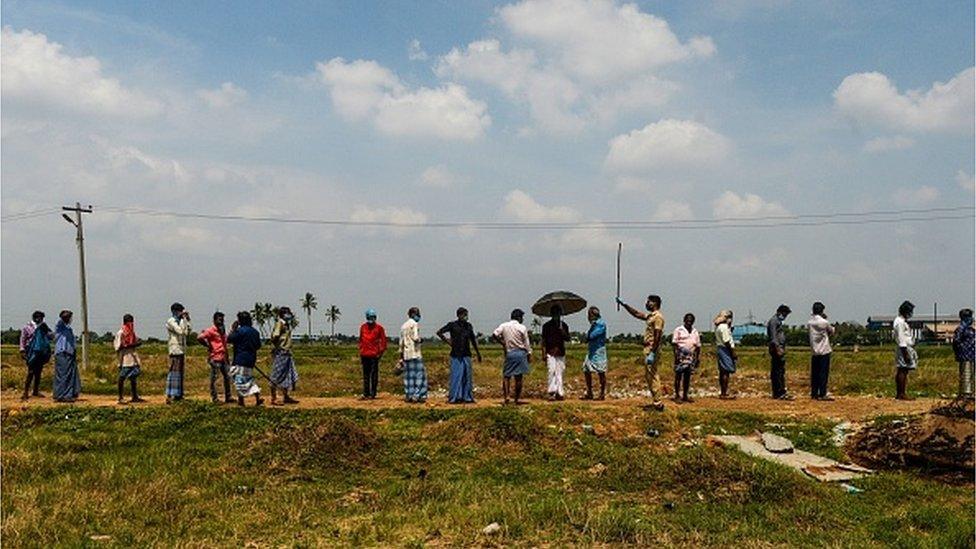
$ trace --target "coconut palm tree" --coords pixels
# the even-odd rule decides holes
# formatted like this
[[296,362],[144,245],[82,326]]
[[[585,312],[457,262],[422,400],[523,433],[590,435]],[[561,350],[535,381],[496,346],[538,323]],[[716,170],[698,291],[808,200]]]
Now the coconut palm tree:
[[335,336],[335,324],[341,316],[341,311],[336,305],[332,304],[324,313],[326,318],[331,324],[331,337],[334,342]]
[[259,302],[255,302],[254,307],[251,312],[252,316],[252,320],[258,325],[259,331],[263,337],[265,332],[264,327],[267,321],[267,317],[265,314],[264,305]]
[[317,309],[317,299],[311,292],[307,292],[300,301],[301,307],[306,311],[308,323],[307,326],[307,338],[311,339],[312,321],[312,310]]

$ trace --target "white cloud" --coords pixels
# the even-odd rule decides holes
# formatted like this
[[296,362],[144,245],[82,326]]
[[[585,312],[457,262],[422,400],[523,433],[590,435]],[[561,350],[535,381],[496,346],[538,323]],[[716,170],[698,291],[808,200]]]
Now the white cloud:
[[773,248],[766,252],[756,253],[749,253],[735,257],[711,260],[708,267],[710,271],[722,274],[735,275],[753,275],[772,272],[788,261],[789,255],[784,248]]
[[514,36],[527,40],[552,55],[562,69],[584,81],[599,82],[626,77],[690,58],[711,56],[716,48],[709,37],[696,37],[683,45],[664,20],[641,11],[636,4],[618,4],[611,0],[525,0],[519,3],[502,7],[498,11],[501,21]]
[[473,140],[481,136],[491,123],[485,103],[469,98],[465,87],[453,83],[434,88],[421,87],[414,90],[408,89],[393,72],[374,61],[362,60],[347,62],[341,58],[334,58],[326,62],[316,63],[316,69],[321,79],[329,87],[333,105],[338,113],[349,120],[369,119],[379,131],[388,135],[429,137],[445,139]]
[[426,51],[424,51],[419,40],[417,39],[412,39],[408,46],[408,56],[409,60],[414,61],[425,61],[428,59],[428,55]]
[[666,119],[648,125],[644,128],[614,137],[609,144],[609,151],[605,162],[607,167],[615,171],[627,171],[631,172],[652,170],[670,166],[701,166],[715,163],[726,156],[730,148],[728,139],[704,125],[691,121]]
[[789,215],[789,211],[779,203],[767,201],[757,195],[747,193],[741,196],[732,191],[726,191],[713,202],[713,215],[716,219],[735,218],[746,218]]
[[520,221],[531,222],[571,222],[579,219],[579,214],[575,209],[564,206],[545,206],[541,204],[524,191],[516,189],[506,195],[503,210],[505,214]]
[[964,189],[968,190],[972,192],[976,192],[976,178],[972,175],[967,174],[964,170],[960,170],[956,172],[955,180],[960,187]]
[[224,82],[216,89],[202,89],[197,91],[197,95],[208,105],[213,108],[223,109],[240,103],[246,100],[248,94],[245,90],[237,86],[231,82]]
[[75,57],[64,53],[61,44],[49,41],[45,35],[28,30],[14,31],[9,27],[2,27],[2,55],[0,59],[0,71],[2,75],[2,95],[5,102],[13,101],[30,105],[38,105],[87,114],[132,117],[143,117],[157,115],[164,108],[160,102],[140,92],[123,87],[117,79],[107,77],[103,74],[101,62],[95,56]]
[[[350,215],[350,220],[355,222],[366,223],[371,223],[378,222],[383,223],[406,224],[415,224],[426,223],[428,219],[427,215],[407,207],[384,207],[372,208],[365,206],[357,206]],[[392,234],[398,236],[403,236],[417,229],[408,227],[396,227],[388,229]]]
[[866,152],[875,153],[896,150],[902,150],[907,149],[913,146],[915,142],[913,139],[903,136],[898,135],[889,137],[882,136],[870,140],[865,143],[863,149]]
[[690,205],[686,203],[667,199],[660,202],[652,215],[651,220],[656,221],[680,221],[695,219]]
[[454,173],[443,164],[438,164],[426,168],[420,175],[419,182],[422,186],[433,188],[444,189],[450,188],[462,182],[465,178]]
[[535,125],[548,133],[568,135],[577,134],[590,124],[611,122],[624,113],[647,111],[665,104],[680,86],[652,73],[666,65],[714,54],[714,45],[708,37],[699,37],[682,44],[664,20],[642,12],[633,4],[620,5],[610,0],[526,0],[499,9],[498,13],[511,41],[506,47],[498,38],[475,41],[462,48],[456,47],[438,60],[435,70],[439,77],[486,84],[498,89],[510,100],[526,106]]
[[973,68],[967,68],[945,83],[936,81],[928,90],[910,90],[901,94],[886,75],[877,72],[859,73],[847,76],[833,93],[836,107],[845,115],[859,123],[882,126],[900,131],[931,132],[972,132],[974,125],[974,95],[976,91]]
[[617,193],[648,193],[654,191],[654,186],[652,182],[642,178],[624,175],[617,177],[614,182],[613,190]]
[[896,190],[893,195],[894,202],[903,206],[917,206],[931,203],[938,199],[940,192],[934,187],[926,185],[915,188],[901,188]]

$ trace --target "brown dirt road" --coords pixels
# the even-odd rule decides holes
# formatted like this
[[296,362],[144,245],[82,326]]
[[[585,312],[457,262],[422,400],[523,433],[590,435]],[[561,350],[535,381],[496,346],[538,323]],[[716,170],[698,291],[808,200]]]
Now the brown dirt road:
[[[677,411],[713,411],[746,412],[794,418],[827,419],[838,421],[864,421],[880,415],[907,415],[921,413],[946,402],[938,399],[918,399],[910,402],[871,396],[838,396],[834,402],[822,402],[799,396],[796,401],[781,401],[758,395],[740,397],[734,400],[724,400],[708,396],[699,397],[692,403],[677,404],[666,400],[666,414]],[[360,400],[355,397],[299,397],[300,404],[280,407],[284,409],[327,409],[352,408],[376,410],[399,408],[456,409],[496,407],[502,404],[497,398],[482,399],[473,404],[461,405],[448,404],[443,398],[432,397],[426,404],[407,404],[399,396],[386,393],[373,400]],[[645,398],[613,398],[603,401],[584,401],[571,398],[561,402],[551,402],[535,399],[527,400],[525,406],[583,406],[605,410],[614,409],[626,412],[640,409],[650,402]],[[22,402],[17,391],[6,391],[0,397],[0,408],[7,414],[39,407],[68,406],[48,398],[34,398]],[[119,405],[115,396],[101,395],[84,395],[74,404],[79,406],[114,407],[140,407],[165,405],[165,398],[155,395],[145,396],[147,403]],[[188,397],[191,401],[208,402],[209,399]],[[253,407],[253,398],[247,400],[247,407]],[[265,397],[265,406],[269,407],[270,398]]]

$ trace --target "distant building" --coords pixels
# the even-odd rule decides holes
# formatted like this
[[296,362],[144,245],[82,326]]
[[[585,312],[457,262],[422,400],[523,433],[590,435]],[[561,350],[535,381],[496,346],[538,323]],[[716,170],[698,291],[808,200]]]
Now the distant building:
[[[951,342],[955,330],[959,325],[959,318],[939,319],[937,322],[931,318],[927,319],[914,317],[908,321],[916,341],[932,341]],[[895,316],[880,315],[868,317],[866,328],[871,331],[881,331],[890,336]]]
[[747,335],[756,335],[756,334],[765,336],[766,332],[766,328],[764,325],[753,322],[732,327],[732,335],[733,339],[737,344],[741,342],[742,338]]

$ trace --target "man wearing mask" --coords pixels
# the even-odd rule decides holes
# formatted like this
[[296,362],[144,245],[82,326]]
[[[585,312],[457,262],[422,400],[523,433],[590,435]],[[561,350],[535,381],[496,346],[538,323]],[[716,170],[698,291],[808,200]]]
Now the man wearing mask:
[[369,308],[365,313],[365,322],[360,326],[359,341],[359,350],[362,368],[363,380],[363,394],[361,399],[375,399],[378,385],[379,362],[387,349],[387,337],[384,327],[377,322],[377,314],[375,310]]
[[[289,392],[296,388],[298,377],[291,351],[292,347],[292,332],[294,316],[289,307],[283,306],[278,308],[278,318],[272,330],[270,340],[272,347],[272,358],[273,364],[270,376],[271,390],[271,405],[297,404],[298,401],[290,397]],[[278,402],[277,395],[278,388],[283,392],[283,402]]]
[[[471,349],[473,345],[479,364],[482,359],[477,343],[477,337],[472,326],[468,321],[468,312],[466,308],[462,307],[456,310],[457,320],[450,322],[437,331],[437,336],[451,346],[450,357],[450,372],[448,396],[448,403],[474,403],[473,392],[473,382],[471,358]],[[449,338],[444,335],[449,333]]]
[[617,298],[617,303],[624,307],[633,317],[645,322],[645,330],[643,339],[645,360],[645,377],[649,392],[652,398],[652,407],[659,411],[664,411],[664,405],[661,400],[662,390],[658,368],[659,348],[662,341],[665,322],[664,318],[660,311],[662,301],[660,297],[652,294],[648,296],[645,305],[647,313],[638,310]]
[[165,322],[168,335],[169,370],[167,378],[166,393],[166,404],[182,401],[184,397],[184,385],[185,355],[187,339],[192,330],[189,313],[182,304],[177,302],[171,305],[171,317]]
[[[26,365],[27,371],[22,400],[28,400],[30,394],[36,397],[44,397],[39,391],[39,385],[43,367],[50,359],[52,354],[50,343],[54,335],[50,329],[44,321],[45,315],[42,311],[35,311],[32,315],[31,321],[22,328],[19,343],[20,354]],[[33,389],[31,394],[31,385]]]
[[914,348],[915,342],[913,333],[908,320],[913,316],[914,304],[906,300],[899,306],[898,315],[892,324],[893,335],[896,345],[896,374],[895,378],[896,388],[896,400],[915,400],[907,395],[907,381],[909,373],[917,368],[917,354]]
[[808,331],[811,350],[811,398],[816,400],[829,401],[835,400],[827,394],[827,391],[831,353],[830,337],[834,332],[834,328],[827,319],[825,312],[825,305],[819,301],[812,305],[812,314],[808,323]]
[[403,377],[406,402],[411,403],[422,403],[426,401],[428,392],[428,384],[426,370],[422,359],[420,327],[421,313],[419,308],[411,307],[408,311],[408,320],[402,324],[400,331],[399,349],[403,366]]
[[80,394],[81,388],[81,383],[76,360],[75,336],[71,324],[73,313],[67,310],[62,310],[55,331],[56,336],[55,347],[55,367],[53,383],[53,397],[56,402],[74,402]]
[[592,306],[588,310],[587,315],[590,326],[586,336],[587,342],[587,355],[583,365],[584,376],[586,387],[586,392],[583,398],[588,401],[594,399],[592,374],[597,373],[600,386],[600,390],[598,400],[604,400],[606,391],[606,375],[608,362],[607,351],[607,328],[598,307]]
[[976,355],[976,331],[973,326],[973,309],[966,308],[959,311],[960,324],[955,330],[953,338],[953,347],[956,359],[959,365],[959,386],[958,397],[974,398],[974,355]]
[[770,373],[772,398],[782,400],[794,400],[793,396],[788,393],[786,383],[786,336],[783,324],[792,310],[786,305],[782,304],[777,308],[776,312],[767,323],[766,328],[770,358]]
[[198,341],[208,348],[208,363],[210,367],[210,391],[212,402],[219,403],[216,382],[218,374],[223,378],[224,398],[224,403],[233,403],[234,399],[230,391],[229,361],[224,313],[218,311],[213,314],[213,325],[199,334]]

